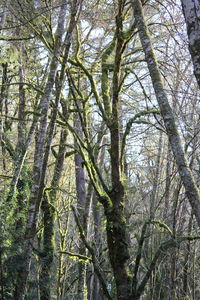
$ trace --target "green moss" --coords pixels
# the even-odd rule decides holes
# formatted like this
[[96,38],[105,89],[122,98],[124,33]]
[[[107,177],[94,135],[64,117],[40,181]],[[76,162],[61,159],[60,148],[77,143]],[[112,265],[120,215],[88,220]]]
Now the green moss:
[[[108,75],[110,71],[113,71],[114,58],[113,53],[116,46],[116,39],[114,36],[113,40],[105,50],[102,55],[102,70],[101,83],[102,95],[104,106],[106,119],[108,119],[111,117],[111,113],[110,94],[110,84],[109,80]],[[111,68],[109,67],[112,66]]]
[[126,218],[123,214],[121,217],[121,221],[126,224]]

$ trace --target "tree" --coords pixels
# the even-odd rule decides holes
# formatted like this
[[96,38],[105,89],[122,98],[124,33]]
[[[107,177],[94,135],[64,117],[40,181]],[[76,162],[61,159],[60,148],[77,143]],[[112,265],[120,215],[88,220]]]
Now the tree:
[[189,43],[189,49],[192,59],[194,69],[194,73],[199,86],[200,86],[200,60],[199,53],[200,47],[199,43],[200,35],[200,28],[199,15],[200,7],[198,1],[194,1],[190,0],[189,1],[183,0],[181,0],[182,7],[184,15],[187,28],[188,37]]
[[[0,75],[0,151],[0,225],[1,235],[0,258],[0,293],[2,299],[54,299],[58,300],[79,298],[93,300],[104,299],[138,299],[199,298],[199,267],[198,262],[199,242],[198,225],[199,145],[199,89],[193,76],[185,38],[183,14],[178,3],[171,1],[138,1],[132,2],[123,0],[109,1],[105,0],[77,1],[23,1],[3,1],[0,5],[1,40]],[[189,181],[194,189],[190,192]]]
[[134,13],[137,21],[137,24],[141,41],[145,55],[154,88],[156,96],[160,109],[165,125],[169,140],[171,148],[173,152],[179,171],[180,176],[183,182],[186,192],[188,198],[190,202],[192,209],[197,221],[197,222],[200,227],[200,198],[199,191],[196,185],[184,153],[175,121],[174,116],[165,92],[160,73],[152,47],[150,38],[146,24],[145,24],[141,1],[135,1],[133,4]]

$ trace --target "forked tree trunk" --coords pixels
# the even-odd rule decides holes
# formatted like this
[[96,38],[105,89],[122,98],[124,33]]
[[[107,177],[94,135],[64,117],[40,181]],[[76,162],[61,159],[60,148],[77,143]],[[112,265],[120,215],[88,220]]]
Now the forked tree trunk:
[[119,108],[120,74],[122,54],[124,50],[124,40],[122,36],[123,27],[122,22],[124,5],[124,1],[118,1],[118,14],[116,18],[116,47],[114,67],[113,77],[112,104],[112,116],[109,128],[110,129],[111,145],[110,151],[111,161],[111,169],[112,191],[110,195],[112,206],[110,207],[104,207],[105,213],[107,220],[107,238],[110,260],[113,270],[116,286],[118,300],[127,300],[131,299],[131,282],[128,267],[129,252],[128,249],[128,239],[126,231],[126,220],[124,208],[124,187],[122,182],[121,171],[122,173],[120,159],[121,154],[120,151],[120,135],[119,112]]
[[[41,300],[51,300],[51,274],[53,262],[54,251],[54,222],[55,214],[54,205],[56,201],[57,191],[62,174],[65,156],[66,148],[67,133],[65,129],[61,133],[59,149],[57,156],[55,168],[50,191],[46,193],[42,203],[43,215],[44,226],[43,237],[43,254],[41,260],[42,263],[40,275],[40,290]],[[51,121],[49,125],[49,132],[47,142],[46,149],[44,157],[41,177],[40,182],[40,186],[38,198],[42,200],[42,196],[44,188],[45,177],[50,150],[51,145],[53,138],[54,132],[57,116],[57,111],[65,78],[65,71],[71,43],[71,37],[77,21],[76,17],[79,11],[79,8],[81,1],[77,0],[74,1],[72,6],[70,20],[67,32],[65,37],[64,44],[64,53],[61,70],[59,75],[56,81],[56,93],[55,106],[52,112],[52,117]],[[66,105],[63,104],[63,115],[67,121],[68,116]]]
[[137,22],[137,25],[141,42],[152,81],[155,93],[158,103],[164,122],[170,145],[178,168],[179,174],[183,183],[185,190],[197,222],[200,228],[200,198],[199,191],[196,185],[192,174],[189,167],[187,159],[185,156],[177,126],[175,122],[174,115],[169,103],[167,95],[165,91],[160,72],[151,42],[150,35],[147,27],[145,21],[141,0],[134,0],[133,5],[134,15]]

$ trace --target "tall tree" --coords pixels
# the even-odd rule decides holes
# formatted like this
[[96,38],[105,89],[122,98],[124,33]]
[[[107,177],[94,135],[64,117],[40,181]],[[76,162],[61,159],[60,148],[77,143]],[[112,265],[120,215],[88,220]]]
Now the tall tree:
[[41,103],[41,112],[40,125],[37,136],[33,172],[33,180],[30,197],[29,203],[29,207],[28,218],[27,223],[25,248],[24,253],[24,261],[20,271],[18,274],[18,281],[16,286],[15,295],[15,299],[23,300],[25,296],[26,290],[26,284],[30,268],[31,258],[35,236],[41,198],[38,198],[40,185],[41,171],[42,173],[43,158],[46,136],[47,124],[48,110],[49,106],[50,98],[55,81],[56,72],[58,67],[59,62],[58,59],[61,53],[62,39],[64,31],[65,22],[66,14],[66,3],[67,2],[63,1],[60,9],[60,13],[58,19],[57,30],[55,34],[55,45],[53,51],[53,56],[50,65],[49,75],[47,81]]
[[145,54],[146,60],[148,66],[154,89],[161,113],[164,121],[166,130],[169,140],[178,168],[181,179],[182,179],[185,190],[198,224],[200,227],[200,196],[199,191],[191,172],[181,143],[180,137],[177,126],[175,122],[174,115],[169,103],[167,95],[164,88],[161,75],[153,49],[151,42],[150,36],[148,30],[145,20],[141,0],[134,0],[133,5],[134,15],[137,22],[141,43]]
[[[185,167],[195,189],[199,184],[199,90],[192,70],[185,40],[184,18],[178,1],[144,1],[140,2],[100,0],[80,1],[2,0],[0,4],[0,139],[1,143],[0,164],[0,296],[3,300],[18,299],[58,300],[79,298],[98,299],[155,299],[184,298],[199,299],[199,266],[198,262],[199,242],[191,242],[199,238],[197,222],[183,186]],[[59,42],[56,29],[59,22],[62,28]],[[197,1],[193,4],[198,7]]]
[[200,6],[199,1],[189,0],[181,0],[182,7],[184,15],[187,28],[188,37],[189,43],[189,49],[192,59],[194,69],[194,73],[198,83],[198,84],[200,88],[200,42],[199,44],[200,36],[200,22],[199,18],[200,14]]

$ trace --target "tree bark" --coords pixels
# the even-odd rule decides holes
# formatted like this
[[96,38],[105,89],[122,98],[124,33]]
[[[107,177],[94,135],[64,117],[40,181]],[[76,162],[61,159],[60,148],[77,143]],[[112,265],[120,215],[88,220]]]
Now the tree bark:
[[110,153],[111,159],[111,169],[112,191],[110,194],[110,198],[112,203],[112,207],[104,207],[105,213],[107,220],[107,238],[110,260],[113,270],[116,286],[118,300],[126,300],[131,299],[131,282],[128,270],[128,261],[129,257],[128,244],[128,240],[126,230],[126,219],[124,209],[124,188],[121,177],[120,150],[120,135],[119,112],[120,71],[121,65],[122,54],[124,50],[124,40],[122,36],[123,27],[122,22],[122,18],[124,5],[124,1],[118,1],[118,14],[116,17],[116,50],[113,75],[112,106],[112,116],[109,128],[110,129],[111,145]]
[[193,64],[194,70],[194,74],[197,80],[200,89],[200,4],[198,0],[181,0],[181,2],[187,28],[187,31],[189,43],[189,49],[191,56]]
[[7,16],[8,12],[8,9],[10,4],[10,0],[7,0],[5,3],[5,5],[3,9],[3,11],[1,16],[0,25],[0,31],[2,30],[6,21]]
[[185,190],[197,222],[200,228],[200,198],[199,191],[196,185],[192,174],[189,167],[187,159],[185,156],[177,126],[175,122],[174,115],[169,103],[167,95],[165,91],[161,76],[151,42],[149,33],[145,22],[142,4],[140,0],[134,0],[133,5],[134,15],[137,22],[137,25],[141,42],[152,81],[155,93],[158,103],[164,122],[170,145],[178,168],[179,174],[183,183]]
[[[85,174],[83,160],[80,154],[76,152],[75,157],[75,168],[76,186],[77,202],[80,219],[82,225],[86,235],[87,235],[87,225],[84,218],[85,214],[86,194],[86,187]],[[86,291],[86,263],[84,262],[79,262],[78,265],[78,271],[79,275],[78,284],[78,291],[79,299],[82,300],[84,299],[84,294]],[[83,139],[83,133],[81,129],[81,125],[79,117],[80,116],[76,113],[74,116],[74,127],[77,135],[82,139]],[[79,253],[83,255],[86,255],[85,246],[81,240],[79,240]],[[75,149],[79,150],[78,149],[78,146],[75,140]]]
[[[53,243],[54,235],[54,222],[55,214],[53,206],[55,202],[60,180],[62,173],[66,149],[66,145],[67,133],[65,129],[61,133],[59,149],[57,156],[56,164],[53,177],[51,184],[51,188],[44,198],[42,204],[44,225],[43,240],[43,254],[41,259],[42,265],[40,275],[40,288],[41,300],[46,300],[51,299],[51,290],[50,286],[51,278],[51,273],[53,261],[54,249],[54,241]],[[71,43],[71,39],[73,31],[77,21],[76,17],[79,11],[79,6],[82,1],[74,1],[72,7],[70,21],[67,32],[65,37],[64,46],[64,54],[60,74],[57,79],[56,86],[56,95],[55,106],[52,113],[52,118],[49,127],[49,131],[45,153],[43,163],[38,199],[42,199],[42,193],[43,195],[45,177],[50,150],[51,144],[53,137],[57,115],[57,110],[60,98],[65,77],[65,71]],[[63,115],[67,120],[67,112],[66,107],[67,106],[63,105]]]
[[60,53],[62,42],[62,38],[63,34],[66,15],[66,2],[67,1],[63,0],[60,10],[57,29],[55,34],[56,38],[55,46],[50,66],[49,74],[45,88],[43,97],[41,103],[41,112],[40,127],[38,133],[36,144],[34,161],[33,174],[33,180],[30,197],[29,204],[29,208],[27,224],[26,235],[25,239],[24,262],[19,273],[17,285],[16,284],[15,296],[17,300],[24,300],[25,294],[26,294],[27,282],[30,266],[34,239],[36,231],[36,226],[38,217],[40,202],[38,198],[43,161],[43,156],[45,144],[47,126],[47,122],[49,103],[52,90],[55,82],[55,78],[58,65],[58,60]]

